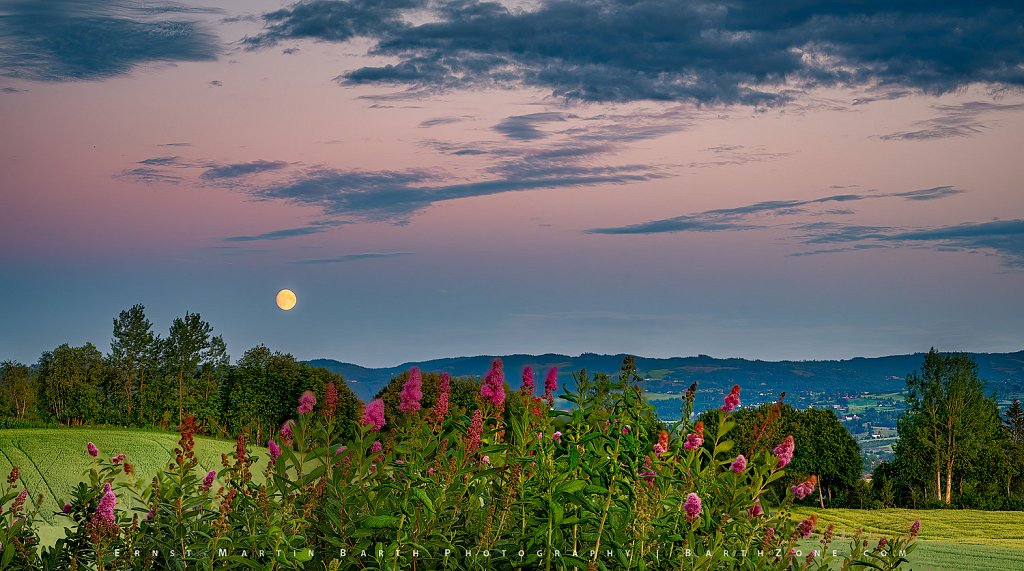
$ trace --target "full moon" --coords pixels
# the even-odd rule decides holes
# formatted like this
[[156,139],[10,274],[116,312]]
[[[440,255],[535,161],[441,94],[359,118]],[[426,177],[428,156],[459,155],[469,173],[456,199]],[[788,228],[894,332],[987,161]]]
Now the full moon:
[[286,311],[292,309],[296,304],[296,295],[290,289],[283,289],[278,292],[276,299],[277,306],[281,309]]

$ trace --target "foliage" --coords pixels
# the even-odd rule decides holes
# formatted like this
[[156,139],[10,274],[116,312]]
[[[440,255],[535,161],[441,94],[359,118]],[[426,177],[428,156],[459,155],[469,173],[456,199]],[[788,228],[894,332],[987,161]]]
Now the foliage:
[[[787,469],[793,451],[775,441],[750,458],[738,458],[730,434],[736,426],[728,406],[715,415],[714,437],[701,446],[702,427],[683,423],[670,431],[650,431],[645,420],[650,411],[627,363],[607,392],[576,390],[560,396],[572,405],[572,411],[554,410],[549,401],[526,390],[506,393],[480,391],[472,417],[449,410],[408,406],[409,413],[386,418],[387,432],[376,431],[382,404],[371,403],[356,433],[347,438],[333,400],[303,392],[292,423],[267,444],[270,458],[258,479],[254,473],[255,452],[244,435],[238,437],[234,454],[222,456],[219,470],[206,474],[197,469],[193,418],[185,418],[172,461],[153,478],[138,476],[122,459],[92,452],[86,480],[75,487],[63,512],[68,522],[65,536],[51,548],[16,550],[5,562],[10,569],[119,568],[252,568],[269,569],[526,568],[647,569],[651,568],[826,569],[832,562],[827,549],[833,538],[831,526],[820,534],[821,551],[796,558],[797,542],[817,532],[815,515],[795,522],[790,515],[795,492],[791,489],[780,503],[771,506],[764,495],[771,482],[799,483]],[[860,547],[846,562],[847,566],[893,569],[904,562],[911,538],[890,537],[884,540],[900,550]],[[5,516],[0,538],[4,546],[37,544],[31,515],[25,521]],[[692,411],[693,392],[682,403]]]
[[[780,441],[789,433],[804,445],[797,448],[792,462],[786,471],[804,478],[814,475],[818,482],[816,493],[804,499],[802,503],[816,503],[821,507],[854,507],[859,497],[857,488],[861,474],[859,445],[831,410],[817,409],[798,410],[780,400],[753,408],[741,409],[731,415],[736,427],[733,432],[736,450],[750,457],[767,450],[768,443]],[[714,420],[719,412],[711,409],[699,417],[709,429],[709,434],[715,436]],[[779,481],[771,487],[772,498],[784,498],[787,484]]]
[[898,422],[897,429],[900,437],[895,449],[893,468],[880,470],[893,485],[895,505],[926,506],[932,503],[994,509],[1012,506],[1014,499],[1012,482],[1017,470],[1005,459],[1014,452],[1010,432],[1000,429],[1001,423],[995,398],[984,396],[985,384],[977,375],[977,367],[969,356],[961,354],[942,354],[932,349],[925,357],[921,370],[907,377],[907,410]]

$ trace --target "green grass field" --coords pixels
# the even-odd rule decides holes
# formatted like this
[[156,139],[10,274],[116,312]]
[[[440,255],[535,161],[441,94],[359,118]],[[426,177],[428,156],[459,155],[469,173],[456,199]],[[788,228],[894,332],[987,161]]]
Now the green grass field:
[[[0,477],[6,478],[13,464],[19,466],[20,485],[28,489],[33,500],[42,493],[42,503],[38,506],[40,517],[49,524],[59,524],[61,518],[55,514],[70,496],[70,490],[85,479],[94,460],[86,453],[86,444],[92,440],[99,448],[101,458],[108,460],[121,452],[127,455],[126,461],[136,466],[136,475],[133,483],[141,490],[158,471],[167,469],[179,437],[176,433],[127,429],[90,429],[63,428],[59,429],[18,429],[0,430]],[[195,450],[202,472],[221,469],[221,453],[234,453],[234,441],[196,437]],[[254,475],[260,479],[266,462],[266,453],[264,449],[253,450],[262,459],[253,468]]]
[[[839,537],[833,544],[840,557],[849,552],[850,536],[859,528],[863,528],[870,541],[875,541],[882,535],[906,534],[914,520],[921,520],[922,526],[917,548],[909,557],[908,569],[923,570],[986,570],[997,571],[1024,570],[1024,512],[999,512],[972,510],[917,510],[895,509],[872,510],[836,509],[818,510],[802,507],[794,511],[794,518],[799,519],[814,513],[819,515],[819,530],[829,523],[835,524]],[[804,543],[806,549],[812,549],[816,542],[810,541]]]

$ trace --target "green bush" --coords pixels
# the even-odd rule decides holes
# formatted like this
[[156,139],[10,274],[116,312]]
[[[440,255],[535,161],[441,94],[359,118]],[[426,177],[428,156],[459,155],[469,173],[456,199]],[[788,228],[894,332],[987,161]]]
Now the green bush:
[[[703,424],[681,424],[670,431],[650,427],[651,410],[627,368],[608,393],[580,389],[559,396],[573,405],[571,411],[553,410],[553,385],[539,398],[528,389],[506,394],[499,360],[484,379],[474,416],[447,414],[439,394],[432,409],[421,409],[420,373],[411,373],[400,397],[400,415],[385,419],[380,401],[366,405],[356,437],[345,439],[329,388],[317,408],[312,393],[303,395],[293,424],[286,425],[267,446],[271,457],[261,482],[249,471],[255,462],[243,437],[239,437],[234,455],[223,455],[220,471],[197,474],[191,417],[183,423],[179,444],[167,469],[149,479],[128,477],[129,465],[99,456],[62,511],[67,522],[65,536],[52,547],[39,548],[33,510],[11,505],[0,519],[1,568],[9,569],[410,569],[568,568],[593,569],[828,569],[832,528],[817,532],[815,515],[795,523],[788,512],[796,494],[806,494],[815,481],[794,482],[781,502],[771,505],[764,494],[772,482],[786,479],[785,465],[793,455],[774,442],[753,458],[738,460],[732,451],[730,411],[739,399],[738,386],[718,414],[712,442],[702,443]],[[913,535],[909,539],[887,538],[871,549],[858,536],[846,564],[890,570],[905,562]],[[799,552],[798,539],[820,535],[820,552]],[[15,477],[6,488],[2,507],[19,500]],[[693,408],[694,390],[682,400],[686,419]]]

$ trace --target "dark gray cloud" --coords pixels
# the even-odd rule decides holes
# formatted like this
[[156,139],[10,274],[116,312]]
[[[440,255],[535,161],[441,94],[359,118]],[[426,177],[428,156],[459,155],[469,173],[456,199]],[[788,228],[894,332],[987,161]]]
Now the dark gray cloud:
[[307,38],[328,41],[343,42],[358,36],[376,37],[390,33],[406,26],[402,19],[403,10],[422,7],[426,2],[418,0],[353,0],[347,1],[313,0],[294,4],[289,7],[264,14],[263,18],[268,28],[260,35],[243,38],[243,42],[249,49],[274,45],[283,40]]
[[0,3],[0,75],[43,81],[95,80],[127,73],[139,65],[154,62],[215,60],[220,49],[217,38],[206,26],[194,20],[197,14],[216,10],[187,7],[167,2],[142,2],[126,0],[97,0],[86,2],[71,0],[6,0]]
[[6,87],[0,88],[0,92],[9,94],[20,93],[26,92],[28,90],[8,86],[4,86]]
[[372,259],[378,259],[405,256],[413,255],[413,252],[368,252],[364,253],[356,253],[327,258],[301,259],[292,261],[291,263],[299,264],[316,265],[342,263]]
[[413,214],[437,202],[526,190],[579,187],[606,184],[620,184],[648,180],[659,175],[639,167],[560,167],[553,165],[531,168],[524,166],[518,170],[511,164],[504,166],[506,175],[488,179],[459,182],[441,173],[424,170],[382,171],[360,171],[323,168],[308,169],[287,182],[249,190],[251,194],[264,199],[277,199],[300,205],[320,208],[324,215],[370,221],[404,222]]
[[255,160],[257,161],[219,165],[211,167],[201,174],[201,178],[209,180],[237,178],[259,173],[284,169],[288,166],[288,163],[283,161],[277,161]]
[[563,122],[572,116],[564,113],[552,112],[541,112],[531,114],[507,117],[496,125],[493,129],[509,138],[517,140],[534,140],[546,138],[548,134],[538,128],[542,124],[553,122]]
[[159,144],[156,146],[165,147],[191,147],[193,144],[186,142],[177,142],[173,143],[169,143]]
[[[440,89],[526,85],[550,89],[555,96],[592,101],[677,100],[765,105],[787,101],[802,89],[819,86],[852,85],[881,93],[863,97],[859,102],[917,92],[944,93],[975,83],[1014,88],[1024,87],[1024,35],[1024,7],[1016,0],[984,2],[866,0],[854,3],[829,0],[776,3],[769,9],[756,0],[542,0],[531,8],[509,8],[495,2],[468,0],[329,1],[314,0],[263,15],[268,29],[247,41],[252,48],[299,37],[342,42],[361,35],[377,41],[372,54],[398,58],[398,62],[346,71],[339,79],[345,84],[381,84],[406,86],[413,95]],[[402,15],[429,7],[433,18],[416,25]]]
[[936,117],[926,120],[915,122],[913,130],[896,132],[878,137],[883,140],[914,140],[919,141],[955,137],[962,137],[971,136],[982,133],[987,127],[986,117],[1007,112],[1024,111],[1024,104],[1004,104],[992,102],[976,101],[953,105],[938,105],[933,108],[939,113]]

